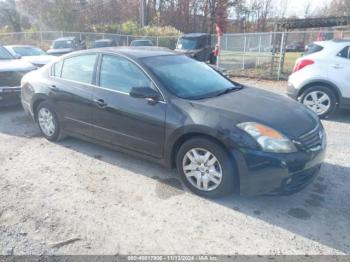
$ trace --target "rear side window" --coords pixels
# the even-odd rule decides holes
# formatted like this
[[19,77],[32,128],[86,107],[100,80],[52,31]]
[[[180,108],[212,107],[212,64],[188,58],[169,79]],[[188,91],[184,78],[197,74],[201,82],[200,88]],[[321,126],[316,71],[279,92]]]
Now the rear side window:
[[308,55],[322,51],[324,48],[321,46],[316,44],[313,44],[309,45],[307,49],[304,53],[304,55]]
[[348,46],[349,47],[345,47],[342,51],[338,53],[338,56],[343,58],[350,59],[350,47]]
[[61,77],[63,79],[75,81],[88,84],[91,84],[93,76],[95,63],[97,55],[93,54],[94,55],[83,55],[70,58],[64,60]]

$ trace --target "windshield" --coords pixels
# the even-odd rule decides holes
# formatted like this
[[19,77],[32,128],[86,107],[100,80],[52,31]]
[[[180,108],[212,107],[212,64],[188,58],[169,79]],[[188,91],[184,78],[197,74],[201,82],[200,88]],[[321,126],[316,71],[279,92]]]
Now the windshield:
[[74,47],[73,42],[72,40],[58,40],[60,41],[55,41],[53,44],[53,49],[59,49],[72,48]]
[[5,60],[14,59],[14,57],[4,48],[0,46],[0,60]]
[[201,99],[216,96],[222,94],[229,89],[235,88],[234,83],[225,78],[209,66],[204,63],[194,60],[184,55],[170,55],[166,56],[149,57],[141,59],[144,63],[162,83],[170,92],[179,97],[186,99]]
[[42,50],[40,48],[32,47],[13,47],[14,52],[22,56],[39,56],[46,55],[46,53]]
[[178,41],[177,45],[177,49],[193,50],[197,48],[197,39],[193,38],[180,38]]

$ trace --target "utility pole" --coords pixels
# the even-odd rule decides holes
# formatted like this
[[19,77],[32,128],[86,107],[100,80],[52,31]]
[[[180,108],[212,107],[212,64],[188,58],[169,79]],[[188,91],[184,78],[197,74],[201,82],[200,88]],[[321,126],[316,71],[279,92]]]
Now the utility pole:
[[138,0],[140,1],[140,5],[139,9],[140,13],[140,27],[143,28],[145,24],[145,19],[144,10],[145,12],[144,8],[145,10],[144,5],[144,0]]
[[42,20],[43,4],[43,0],[40,0],[39,5],[40,3],[39,10],[40,8],[39,12],[40,10],[39,22],[40,38],[40,45],[42,45],[43,41],[43,35],[42,33],[43,29],[42,25],[43,21],[42,22],[43,18]]

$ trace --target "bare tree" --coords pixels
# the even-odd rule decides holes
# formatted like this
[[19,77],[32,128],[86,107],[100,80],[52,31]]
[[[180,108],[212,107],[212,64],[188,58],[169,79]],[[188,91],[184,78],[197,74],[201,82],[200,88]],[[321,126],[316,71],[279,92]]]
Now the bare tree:
[[308,18],[311,14],[311,2],[310,0],[308,1],[307,2],[304,9],[304,15],[303,13],[304,18]]
[[0,1],[0,17],[3,22],[9,26],[11,30],[16,32],[20,32],[22,28],[21,23],[21,18],[20,14],[17,9],[16,1],[14,0],[6,0],[4,1]]
[[277,2],[276,9],[276,17],[281,18],[285,18],[287,14],[289,4],[290,0],[280,0]]
[[332,0],[332,1],[328,10],[328,15],[341,16],[350,16],[350,0]]

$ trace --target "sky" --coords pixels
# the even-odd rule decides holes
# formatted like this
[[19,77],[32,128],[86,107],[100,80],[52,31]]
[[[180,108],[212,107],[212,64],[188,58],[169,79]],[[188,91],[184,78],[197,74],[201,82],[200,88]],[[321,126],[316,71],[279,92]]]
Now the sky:
[[[309,15],[318,15],[318,11],[323,10],[327,5],[328,7],[333,0],[272,0],[272,11],[270,15],[275,16],[281,16],[284,10],[287,2],[287,8],[284,16],[290,17],[295,16],[300,18],[304,18],[305,14],[306,7],[310,4]],[[245,2],[249,8],[256,0],[246,0]],[[236,14],[233,8],[230,17],[234,20]]]
[[[310,11],[312,12],[318,9],[323,7],[331,2],[331,0],[289,0],[287,12],[288,17],[289,16],[294,16],[294,15],[298,16],[302,16],[304,15],[304,11],[309,2],[310,2],[311,6]],[[276,2],[277,6],[280,0],[273,0]]]

